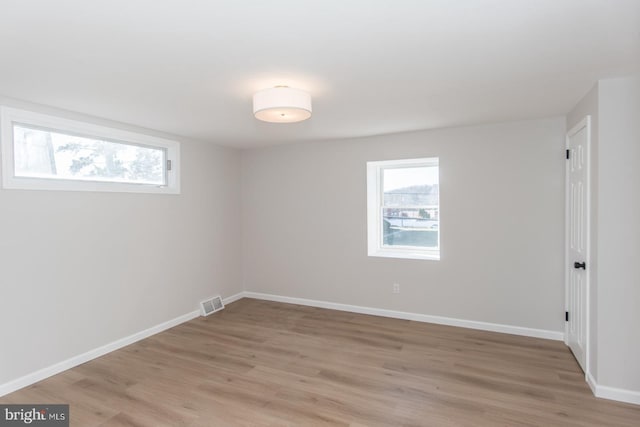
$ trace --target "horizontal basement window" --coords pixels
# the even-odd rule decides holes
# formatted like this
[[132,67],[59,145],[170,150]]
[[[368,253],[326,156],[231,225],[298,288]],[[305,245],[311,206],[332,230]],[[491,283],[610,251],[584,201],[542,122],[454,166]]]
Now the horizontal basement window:
[[179,142],[127,131],[5,107],[0,110],[2,130],[1,136],[3,175],[3,188],[11,189],[130,192],[179,194],[180,190],[179,183]]

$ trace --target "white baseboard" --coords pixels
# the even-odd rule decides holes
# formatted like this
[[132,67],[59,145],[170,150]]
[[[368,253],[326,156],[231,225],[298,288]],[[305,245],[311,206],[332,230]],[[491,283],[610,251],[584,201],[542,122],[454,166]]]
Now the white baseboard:
[[596,397],[628,403],[633,404],[640,405],[640,392],[636,391],[629,390],[599,385],[596,385]]
[[62,372],[116,350],[173,327],[197,317],[200,315],[200,311],[194,311],[133,334],[105,345],[68,359],[11,381],[0,385],[0,396],[2,396]]
[[[468,328],[496,332],[562,341],[564,340],[564,333],[560,331],[554,331],[475,321],[422,314],[373,308],[314,300],[245,291],[243,297],[323,308],[408,320]],[[640,392],[599,385],[589,372],[586,376],[586,381],[596,397],[628,403],[640,405]]]
[[[563,332],[529,328],[445,317],[359,306],[315,300],[244,291],[223,299],[225,305],[229,304],[243,298],[250,298],[324,308],[421,322],[438,324],[504,333],[562,341],[564,337]],[[196,310],[87,352],[29,374],[4,384],[0,384],[0,397],[96,358],[198,317],[201,313]],[[640,405],[640,392],[599,385],[590,373],[585,376],[587,382],[596,397]]]
[[429,323],[439,324],[474,329],[518,335],[539,338],[562,341],[564,338],[564,333],[560,331],[555,331],[522,327],[484,322],[429,315],[351,305],[315,300],[244,291],[244,296],[250,298],[280,302],[359,313]]
[[[20,389],[64,371],[136,342],[193,319],[200,315],[200,311],[196,310],[126,337],[97,348],[21,377],[4,384],[0,384],[0,397]],[[224,304],[227,305],[244,297],[244,293],[241,292],[223,299]]]
[[586,381],[593,393],[595,397],[596,395],[597,397],[597,384],[595,380],[595,379],[590,372],[587,372],[585,376]]
[[245,297],[244,292],[240,292],[236,294],[225,298],[223,298],[223,303],[226,305],[236,301]]
[[611,400],[633,404],[640,405],[640,392],[636,391],[611,387],[607,386],[599,385],[593,376],[589,372],[586,376],[587,382],[596,397]]

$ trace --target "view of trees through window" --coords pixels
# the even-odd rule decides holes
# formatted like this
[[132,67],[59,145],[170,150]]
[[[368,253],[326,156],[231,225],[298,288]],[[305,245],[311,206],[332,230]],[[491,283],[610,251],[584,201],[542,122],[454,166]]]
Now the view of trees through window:
[[423,166],[421,167],[400,167],[383,169],[382,181],[383,185],[382,221],[384,246],[400,246],[430,248],[439,248],[439,193],[438,166]]
[[16,124],[13,128],[14,132],[14,151],[15,175],[21,177],[65,179],[162,185],[166,185],[165,168],[165,149],[102,140],[59,133],[54,131],[38,129]]

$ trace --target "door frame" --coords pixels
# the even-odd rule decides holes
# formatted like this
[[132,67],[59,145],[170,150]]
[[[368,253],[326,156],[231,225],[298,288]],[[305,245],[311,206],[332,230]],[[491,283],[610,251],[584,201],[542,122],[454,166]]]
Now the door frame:
[[[590,299],[592,257],[591,256],[591,167],[592,160],[591,153],[591,116],[587,115],[582,119],[566,133],[565,142],[565,149],[569,150],[569,142],[570,138],[586,127],[586,148],[587,162],[585,163],[586,175],[585,191],[586,197],[586,234],[585,238],[586,256],[585,260],[587,267],[585,274],[585,333],[585,363],[584,370],[585,378],[589,383],[590,373]],[[569,287],[569,270],[573,261],[569,259],[570,225],[570,207],[569,192],[570,170],[570,162],[566,160],[565,165],[565,254],[564,273],[565,277],[564,281],[565,291],[565,311],[568,311]],[[564,341],[567,346],[569,345],[569,323],[565,321],[564,334]]]

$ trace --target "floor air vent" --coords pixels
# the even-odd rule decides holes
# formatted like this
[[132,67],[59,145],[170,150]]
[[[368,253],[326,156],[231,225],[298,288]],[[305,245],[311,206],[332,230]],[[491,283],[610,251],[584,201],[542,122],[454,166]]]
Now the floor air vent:
[[206,300],[201,302],[201,316],[207,316],[224,308],[223,302],[220,296],[218,296],[211,299]]

